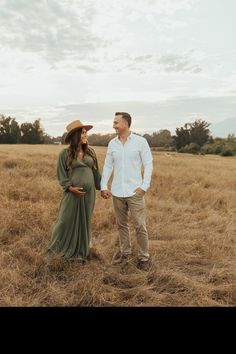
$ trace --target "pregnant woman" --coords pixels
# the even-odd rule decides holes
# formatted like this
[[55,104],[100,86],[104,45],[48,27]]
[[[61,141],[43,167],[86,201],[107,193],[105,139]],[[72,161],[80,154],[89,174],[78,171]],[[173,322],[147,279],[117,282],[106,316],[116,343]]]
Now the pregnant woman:
[[91,220],[95,203],[96,189],[100,190],[100,183],[101,177],[99,171],[97,159],[95,152],[88,144],[87,135],[87,131],[94,127],[91,125],[84,125],[78,120],[72,122],[66,127],[67,133],[64,141],[70,146],[64,149],[60,152],[57,164],[57,175],[59,182],[63,189],[63,195],[60,206],[59,214],[53,229],[51,240],[48,247],[49,254],[53,251],[59,252],[62,257],[66,259],[85,261],[89,255],[89,248],[91,229]]

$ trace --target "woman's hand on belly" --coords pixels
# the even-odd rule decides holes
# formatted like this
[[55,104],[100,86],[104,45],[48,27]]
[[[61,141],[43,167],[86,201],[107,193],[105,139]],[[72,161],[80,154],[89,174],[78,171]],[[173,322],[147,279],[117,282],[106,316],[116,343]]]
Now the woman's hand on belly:
[[83,196],[87,193],[85,192],[84,192],[82,187],[75,187],[71,186],[68,188],[69,192],[73,193],[76,197],[80,198],[85,197]]

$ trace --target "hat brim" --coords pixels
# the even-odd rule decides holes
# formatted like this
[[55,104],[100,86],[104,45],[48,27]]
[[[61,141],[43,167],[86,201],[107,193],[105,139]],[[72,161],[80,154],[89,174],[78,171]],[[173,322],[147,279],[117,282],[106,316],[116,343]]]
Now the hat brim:
[[65,138],[65,143],[69,143],[69,139],[72,134],[76,131],[80,129],[84,129],[83,128],[87,130],[87,131],[93,128],[93,126],[91,125],[83,125],[83,126],[72,129],[70,132],[68,132]]

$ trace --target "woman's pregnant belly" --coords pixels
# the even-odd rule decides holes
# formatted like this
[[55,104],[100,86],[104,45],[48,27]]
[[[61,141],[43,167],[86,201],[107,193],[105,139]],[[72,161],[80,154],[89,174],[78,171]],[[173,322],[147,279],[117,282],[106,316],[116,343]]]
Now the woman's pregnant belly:
[[72,173],[71,175],[71,179],[73,186],[79,187],[83,188],[84,193],[85,192],[89,191],[93,186],[94,188],[94,179],[92,170],[89,168],[79,167],[81,168],[75,168]]

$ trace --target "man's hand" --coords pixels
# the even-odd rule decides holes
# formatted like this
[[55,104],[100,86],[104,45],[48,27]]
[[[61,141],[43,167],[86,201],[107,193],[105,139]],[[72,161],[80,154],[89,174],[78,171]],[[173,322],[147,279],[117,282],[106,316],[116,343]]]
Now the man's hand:
[[75,187],[71,186],[67,189],[77,197],[80,198],[85,197],[83,196],[87,193],[85,192],[83,192],[83,188],[81,187]]
[[106,199],[110,198],[112,194],[111,193],[109,190],[104,190],[102,191],[101,192],[101,197],[105,199]]
[[146,192],[142,189],[140,187],[136,189],[135,192],[137,194],[143,197],[144,196]]

